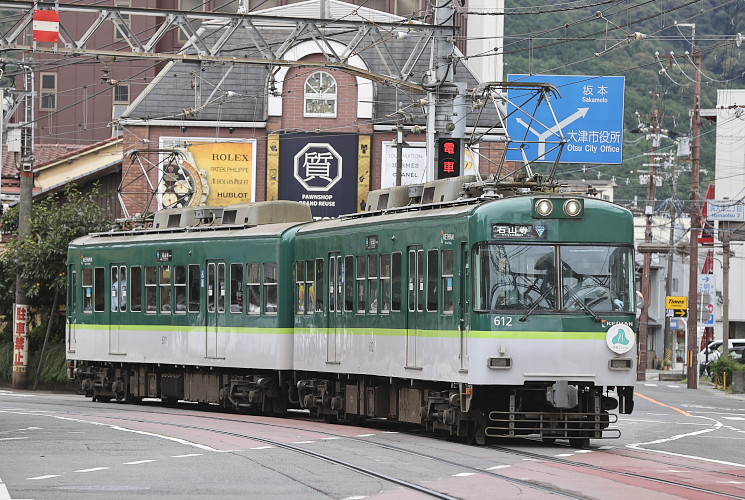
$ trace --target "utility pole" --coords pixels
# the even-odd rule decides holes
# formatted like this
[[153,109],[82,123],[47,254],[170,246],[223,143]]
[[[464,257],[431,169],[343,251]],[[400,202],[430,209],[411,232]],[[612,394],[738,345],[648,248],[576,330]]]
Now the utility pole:
[[722,293],[723,297],[722,313],[723,327],[723,349],[722,356],[726,358],[729,356],[729,282],[730,260],[730,237],[731,233],[728,230],[723,232],[722,236],[723,250],[723,289]]
[[[18,238],[23,239],[29,234],[32,209],[32,199],[34,178],[33,169],[33,106],[34,84],[33,71],[30,66],[23,64],[24,74],[24,121],[20,128],[21,132],[20,159],[17,163],[20,173],[20,193]],[[16,289],[14,311],[14,349],[12,378],[11,382],[14,389],[25,389],[27,385],[28,347],[28,341],[27,337],[29,316],[29,307],[27,303],[27,286],[19,274],[16,279]]]
[[[442,31],[437,33],[433,46],[430,92],[427,97],[430,104],[428,111],[429,117],[427,126],[428,136],[434,144],[428,144],[429,170],[426,181],[437,179],[437,170],[435,166],[440,160],[437,152],[438,148],[433,146],[441,139],[449,138],[458,140],[461,144],[458,153],[457,164],[459,168],[463,163],[464,146],[462,142],[465,136],[466,115],[465,96],[466,87],[465,83],[454,83],[455,53],[455,31],[454,20],[455,12],[452,2],[440,0],[440,4],[435,6],[435,25],[439,27],[452,28],[451,32]],[[461,171],[455,174],[460,175]]]
[[687,369],[687,388],[696,390],[698,383],[697,357],[698,351],[697,333],[698,327],[698,234],[700,223],[699,211],[700,192],[700,104],[701,82],[701,50],[696,46],[695,35],[695,24],[688,25],[680,24],[678,26],[691,26],[693,31],[692,40],[693,61],[695,69],[694,92],[694,103],[692,121],[692,138],[691,157],[692,161],[691,182],[691,199],[690,218],[691,216],[689,259],[689,307]]
[[[672,296],[673,267],[675,254],[674,249],[674,242],[675,224],[677,212],[675,201],[677,197],[677,186],[678,188],[676,162],[673,158],[672,163],[673,167],[672,176],[673,187],[670,205],[670,212],[671,216],[669,240],[669,251],[667,255],[666,290],[666,296]],[[665,321],[664,340],[664,353],[663,366],[667,365],[672,366],[672,353],[673,339],[670,322],[671,318],[666,315]]]
[[[651,253],[644,252],[643,257],[642,288],[642,294],[644,300],[640,317],[639,334],[639,361],[637,365],[637,381],[646,380],[647,346],[649,327],[649,313],[651,281]],[[656,151],[659,146],[660,136],[658,105],[658,94],[653,91],[653,105],[651,133],[652,143],[651,162],[649,167],[648,200],[645,209],[646,220],[645,227],[645,243],[651,243],[655,199],[656,165],[657,160]]]

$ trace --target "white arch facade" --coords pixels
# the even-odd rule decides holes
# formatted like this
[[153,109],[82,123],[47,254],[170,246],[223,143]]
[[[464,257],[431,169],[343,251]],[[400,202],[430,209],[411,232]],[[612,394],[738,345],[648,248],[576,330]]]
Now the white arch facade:
[[[357,118],[373,119],[374,86],[372,81],[356,76],[358,97]],[[267,102],[267,116],[282,116],[283,108],[282,100],[283,84],[289,67],[281,67],[276,73],[274,77],[276,96],[269,92]],[[309,55],[314,54],[324,53],[314,41],[304,41],[292,47],[281,56],[283,60],[297,61]],[[357,68],[368,71],[368,67],[362,58],[358,55],[354,55],[348,60],[348,64]],[[342,53],[348,48],[338,41],[328,40],[329,44],[337,54]]]

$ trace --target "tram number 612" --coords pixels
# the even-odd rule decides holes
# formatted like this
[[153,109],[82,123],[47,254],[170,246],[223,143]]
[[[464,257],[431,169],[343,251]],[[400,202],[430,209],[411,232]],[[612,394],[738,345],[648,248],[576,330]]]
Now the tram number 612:
[[513,318],[512,317],[502,316],[495,316],[493,321],[495,326],[511,327],[512,325]]

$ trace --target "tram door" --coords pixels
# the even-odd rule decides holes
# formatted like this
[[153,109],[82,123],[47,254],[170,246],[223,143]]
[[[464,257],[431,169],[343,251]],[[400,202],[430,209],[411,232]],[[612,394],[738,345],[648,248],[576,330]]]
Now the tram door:
[[328,275],[329,282],[328,286],[329,296],[329,303],[328,326],[326,337],[326,341],[327,363],[338,363],[338,355],[339,331],[342,327],[342,323],[344,306],[344,279],[345,271],[350,273],[351,269],[345,269],[343,257],[339,254],[331,254],[329,258]]
[[67,307],[66,311],[67,321],[67,352],[74,353],[76,349],[76,318],[77,310],[79,306],[76,299],[77,286],[77,274],[74,265],[70,265],[68,274],[69,279]]
[[460,353],[460,370],[468,370],[469,364],[469,353],[468,346],[470,330],[470,317],[469,313],[470,295],[470,269],[468,243],[463,243],[461,249],[461,268],[459,272],[459,283],[460,299],[458,302],[457,310],[459,315]]
[[206,351],[205,356],[208,358],[224,358],[224,340],[219,330],[223,327],[225,322],[226,282],[226,266],[224,262],[220,261],[208,261],[207,265],[206,302],[207,306],[206,311]]
[[408,255],[407,315],[406,346],[406,367],[418,367],[417,350],[417,343],[418,331],[421,326],[425,306],[424,301],[424,275],[425,271],[424,250],[419,246],[408,246]]
[[127,269],[125,265],[119,264],[112,264],[110,268],[111,286],[111,302],[109,322],[109,354],[125,354],[120,342],[121,326],[127,316],[122,314],[127,312]]

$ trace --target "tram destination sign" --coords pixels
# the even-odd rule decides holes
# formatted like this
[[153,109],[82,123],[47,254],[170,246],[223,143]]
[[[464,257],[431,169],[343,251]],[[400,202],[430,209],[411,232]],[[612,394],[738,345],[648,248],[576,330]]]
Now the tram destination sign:
[[502,239],[506,238],[511,239],[547,239],[547,225],[517,224],[495,223],[492,226],[492,238],[497,239]]

